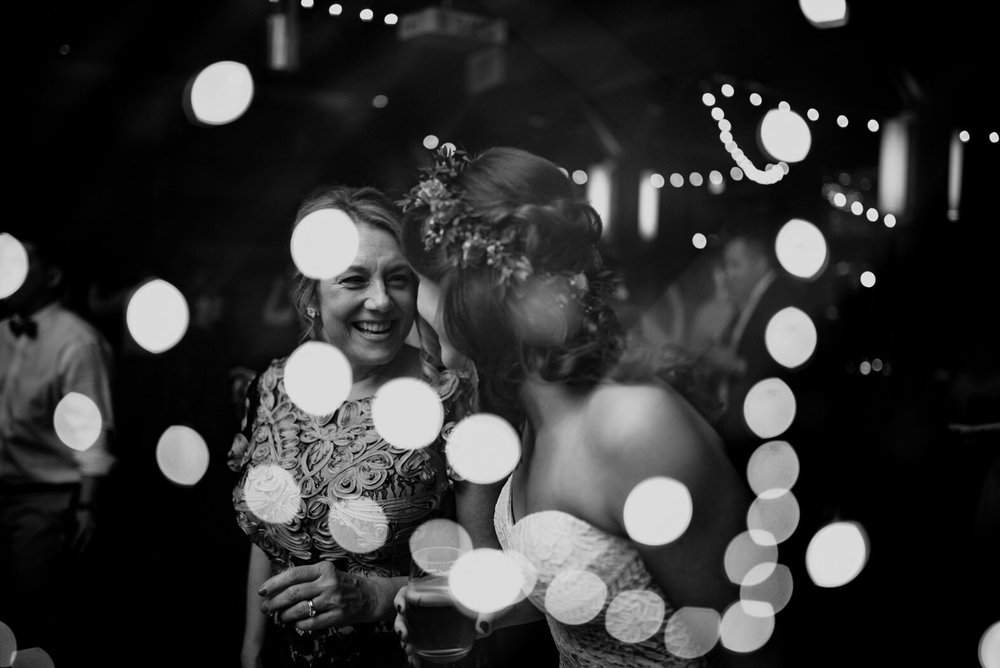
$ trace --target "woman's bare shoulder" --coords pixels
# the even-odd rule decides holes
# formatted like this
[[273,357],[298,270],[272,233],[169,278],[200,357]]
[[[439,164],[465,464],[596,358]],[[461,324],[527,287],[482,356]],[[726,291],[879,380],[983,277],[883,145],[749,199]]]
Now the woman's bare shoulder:
[[596,435],[612,438],[616,441],[631,437],[644,437],[671,432],[686,427],[691,418],[687,403],[677,392],[665,385],[649,383],[645,384],[612,384],[601,386],[594,390],[588,403],[586,419]]

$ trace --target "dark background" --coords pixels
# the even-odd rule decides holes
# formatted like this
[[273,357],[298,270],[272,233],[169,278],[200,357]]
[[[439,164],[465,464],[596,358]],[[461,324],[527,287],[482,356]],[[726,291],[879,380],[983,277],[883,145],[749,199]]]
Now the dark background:
[[[228,507],[232,480],[222,465],[233,423],[227,373],[233,367],[259,368],[295,343],[295,324],[267,324],[261,306],[289,267],[288,234],[297,201],[315,184],[334,181],[376,185],[397,195],[408,188],[422,159],[421,140],[429,133],[473,151],[502,143],[536,151],[572,171],[613,157],[620,189],[634,188],[642,169],[685,174],[732,167],[701,94],[729,81],[738,94],[723,104],[741,146],[761,166],[752,132],[762,111],[785,99],[797,110],[816,107],[812,152],[775,186],[729,181],[721,195],[688,186],[661,190],[659,236],[643,243],[635,231],[635,204],[625,195],[614,206],[615,227],[606,248],[629,288],[625,314],[638,314],[696,262],[692,233],[716,234],[742,219],[808,218],[826,233],[832,258],[816,289],[837,334],[830,347],[827,382],[838,428],[818,459],[826,470],[803,473],[814,522],[849,517],[863,521],[872,538],[871,562],[856,582],[832,592],[797,581],[797,602],[785,613],[805,666],[838,663],[976,665],[976,643],[987,624],[997,620],[994,565],[995,533],[986,533],[977,509],[989,466],[996,466],[997,438],[959,437],[946,428],[951,422],[998,422],[997,396],[975,389],[997,375],[995,187],[1000,146],[985,141],[987,131],[1000,131],[1000,114],[988,96],[997,63],[993,32],[999,12],[991,3],[957,0],[938,7],[895,0],[852,4],[847,26],[824,30],[811,27],[791,0],[572,1],[494,0],[446,3],[454,8],[507,20],[503,79],[484,91],[469,90],[466,59],[482,45],[401,39],[381,16],[421,10],[432,3],[344,2],[344,15],[268,0],[102,2],[93,4],[58,0],[5,7],[9,226],[40,225],[74,246],[73,302],[105,329],[119,353],[121,455],[111,527],[82,617],[118,638],[125,659],[138,664],[231,665],[238,652],[246,546]],[[225,300],[224,317],[202,341],[194,333],[175,351],[159,358],[130,350],[119,310],[93,308],[93,294],[108,300],[151,274],[169,279],[191,297],[212,288]],[[878,188],[879,137],[863,129],[866,119],[908,118],[914,127],[907,208],[893,230],[833,208],[823,197],[823,185],[844,180],[872,201]],[[199,69],[222,59],[245,62],[255,78],[255,98],[245,115],[225,127],[198,126],[183,111],[184,88]],[[151,456],[157,435],[179,416],[202,427],[214,455],[209,475],[193,488],[176,487],[158,476]],[[947,218],[948,142],[956,129],[970,130],[960,219]],[[295,68],[275,71],[269,64],[268,16],[281,12],[296,25]],[[859,364],[878,356],[893,372],[862,376]],[[94,666],[107,661],[106,633],[94,635]],[[857,277],[864,268],[877,272],[876,289],[859,289]],[[765,97],[761,109],[745,104],[751,90]],[[376,12],[370,24],[356,18],[364,5]],[[846,130],[832,122],[842,112],[852,119]],[[385,109],[371,105],[378,93],[390,99]]]

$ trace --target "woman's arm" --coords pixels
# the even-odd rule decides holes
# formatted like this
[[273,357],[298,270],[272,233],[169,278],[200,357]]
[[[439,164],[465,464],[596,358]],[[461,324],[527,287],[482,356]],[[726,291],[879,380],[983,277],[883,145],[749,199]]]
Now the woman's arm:
[[492,484],[478,484],[465,481],[454,481],[456,512],[456,518],[459,524],[469,532],[474,547],[499,549],[500,545],[496,535],[493,520],[495,505],[503,484],[503,480]]
[[269,559],[266,554],[256,545],[252,545],[249,560],[247,580],[245,623],[241,654],[241,662],[242,668],[258,668],[262,666],[261,659],[261,653],[264,643],[266,628],[266,618],[260,607],[261,598],[257,591],[261,585],[271,574]]
[[[627,388],[631,393],[617,408],[616,428],[601,431],[608,474],[595,492],[602,494],[608,515],[613,518],[620,535],[627,536],[624,511],[626,500],[637,484],[652,477],[667,477],[682,483],[691,497],[691,516],[687,527],[679,537],[663,545],[649,545],[632,541],[654,580],[675,607],[692,606],[713,609],[720,615],[740,599],[740,586],[730,580],[725,569],[725,553],[732,539],[747,530],[746,517],[752,498],[749,490],[731,463],[716,432],[695,410],[674,391],[655,388]],[[727,651],[719,642],[709,654],[714,666],[750,668],[778,665],[776,652],[781,634],[776,632],[772,640],[759,650],[746,654]]]
[[620,387],[602,391],[600,413],[617,415],[616,419],[595,424],[595,446],[606,465],[595,494],[599,494],[607,516],[621,536],[627,535],[624,508],[629,495],[640,482],[655,477],[669,478],[683,484],[691,498],[691,516],[687,527],[679,537],[663,545],[648,545],[633,541],[652,577],[676,607],[689,606],[711,607],[720,613],[739,598],[739,589],[726,575],[724,564],[725,552],[731,540],[746,529],[746,515],[751,501],[748,490],[732,465],[718,436],[697,412],[673,390],[653,387]]
[[[487,548],[500,549],[499,541],[496,535],[493,519],[495,506],[504,482],[503,480],[493,484],[486,485],[460,481],[455,482],[457,514],[459,523],[470,533],[475,548]],[[528,623],[542,619],[544,615],[529,600],[525,599],[518,603],[495,613],[480,614],[477,619],[477,632],[480,636],[487,635],[500,628]]]
[[[691,497],[690,520],[680,537],[661,545],[648,545],[632,540],[650,574],[674,605],[711,607],[721,612],[739,598],[739,590],[726,575],[724,557],[730,541],[746,529],[746,514],[751,502],[749,493],[726,454],[721,441],[708,423],[675,390],[649,386],[620,387],[604,389],[594,405],[595,412],[591,432],[594,436],[593,451],[602,463],[600,475],[593,493],[599,495],[604,514],[621,536],[628,536],[624,513],[626,500],[639,483],[652,478],[668,478],[681,483]],[[606,415],[616,415],[615,421],[607,420]]]

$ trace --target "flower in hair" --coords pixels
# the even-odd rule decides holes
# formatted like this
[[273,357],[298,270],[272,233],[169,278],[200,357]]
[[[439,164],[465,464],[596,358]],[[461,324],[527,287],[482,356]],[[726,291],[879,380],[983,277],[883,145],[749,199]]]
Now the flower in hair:
[[471,206],[463,198],[464,194],[454,185],[454,180],[471,162],[466,152],[446,144],[434,152],[432,165],[421,169],[421,179],[399,203],[404,213],[419,207],[426,207],[428,211],[422,238],[425,251],[441,247],[449,259],[458,267],[490,266],[498,270],[498,284],[504,287],[522,281],[532,273],[531,263],[521,250],[521,241],[514,226],[500,227],[482,222],[473,212]]

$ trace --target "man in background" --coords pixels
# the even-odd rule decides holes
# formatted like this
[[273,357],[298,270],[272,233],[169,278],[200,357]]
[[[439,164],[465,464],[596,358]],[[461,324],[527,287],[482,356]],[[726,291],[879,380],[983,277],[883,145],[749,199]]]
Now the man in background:
[[743,229],[735,231],[725,239],[722,249],[722,262],[725,290],[731,300],[733,314],[718,336],[717,343],[706,350],[705,359],[721,379],[719,388],[724,407],[717,426],[738,469],[743,471],[754,448],[762,442],[747,425],[744,415],[744,402],[752,387],[764,378],[787,376],[787,370],[775,361],[767,349],[765,335],[768,323],[777,312],[789,306],[803,308],[806,301],[802,287],[794,282],[781,268],[772,254],[773,241],[764,230]]
[[22,245],[29,261],[22,285],[4,300],[0,325],[0,621],[12,629],[20,651],[36,646],[50,655],[56,666],[72,666],[81,652],[79,630],[98,602],[79,599],[80,565],[90,546],[99,510],[99,491],[114,462],[109,443],[113,429],[111,382],[111,349],[99,331],[63,303],[65,262],[54,234],[30,239],[23,234],[4,240]]

